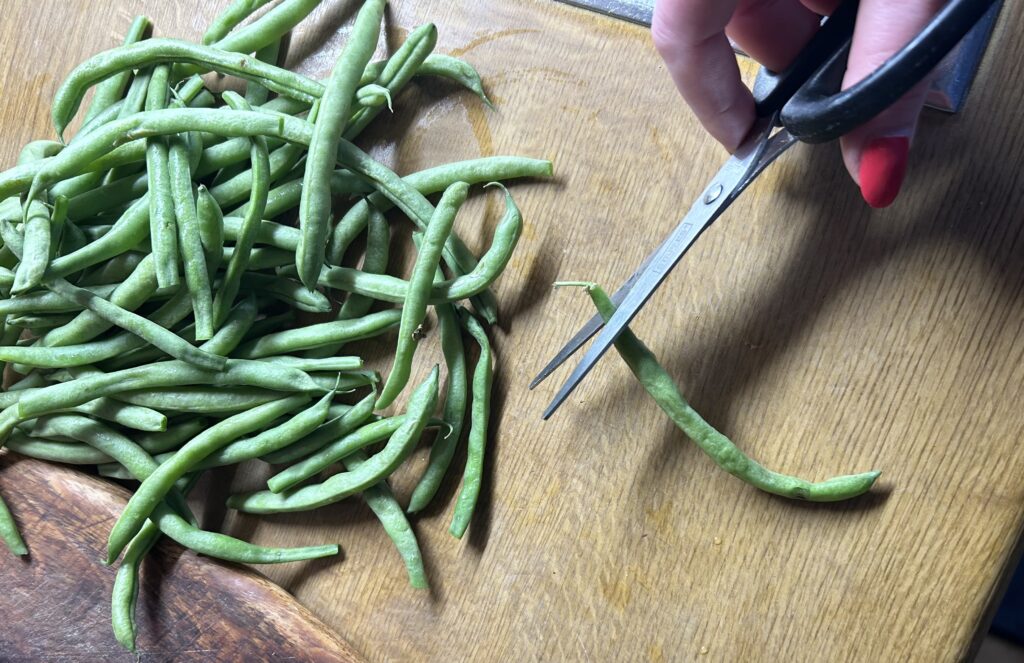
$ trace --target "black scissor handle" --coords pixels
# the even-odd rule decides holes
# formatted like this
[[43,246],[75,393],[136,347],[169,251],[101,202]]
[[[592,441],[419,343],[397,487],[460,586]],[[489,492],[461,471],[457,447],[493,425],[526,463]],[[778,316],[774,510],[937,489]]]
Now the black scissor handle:
[[799,140],[811,143],[826,142],[840,137],[883,111],[924,78],[989,9],[996,0],[950,0],[918,35],[863,80],[846,90],[840,90],[856,16],[857,4],[856,0],[846,0],[824,25],[787,70],[779,74],[766,73],[759,76],[754,91],[758,114],[763,117],[780,110],[780,122]]

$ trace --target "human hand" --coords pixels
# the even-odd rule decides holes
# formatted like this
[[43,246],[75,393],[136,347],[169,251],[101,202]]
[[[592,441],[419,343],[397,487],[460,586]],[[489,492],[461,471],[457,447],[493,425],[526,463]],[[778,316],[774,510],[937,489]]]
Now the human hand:
[[[731,151],[738,147],[755,121],[754,102],[750,91],[742,84],[739,69],[728,38],[732,39],[750,56],[772,71],[783,71],[819,27],[819,15],[829,15],[839,4],[838,0],[655,0],[652,34],[656,46],[687,104],[712,136]],[[844,164],[871,207],[886,207],[894,201],[903,182],[910,145],[929,85],[926,79],[909,91],[893,105],[840,140]],[[943,4],[943,0],[861,0],[843,86],[847,88],[863,78],[912,39]]]

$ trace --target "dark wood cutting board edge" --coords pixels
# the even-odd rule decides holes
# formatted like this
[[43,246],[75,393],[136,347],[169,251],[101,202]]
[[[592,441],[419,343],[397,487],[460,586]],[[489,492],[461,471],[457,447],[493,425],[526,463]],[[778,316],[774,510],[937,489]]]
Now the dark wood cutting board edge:
[[[110,596],[115,569],[101,564],[107,533],[130,494],[125,488],[69,467],[38,461],[0,450],[0,490],[17,520],[31,553],[22,559],[0,550],[0,615],[4,615],[4,626],[0,630],[0,661],[59,660],[136,660],[136,656],[122,649],[113,636],[110,624]],[[143,661],[190,660],[360,662],[366,659],[282,589],[255,571],[196,555],[164,537],[143,563],[137,609],[138,659]]]

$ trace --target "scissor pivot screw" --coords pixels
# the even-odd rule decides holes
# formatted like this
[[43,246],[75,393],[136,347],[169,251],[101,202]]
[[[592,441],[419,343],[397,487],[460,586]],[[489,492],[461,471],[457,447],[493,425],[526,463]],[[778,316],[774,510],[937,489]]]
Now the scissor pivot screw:
[[720,183],[708,191],[703,198],[703,202],[706,204],[710,204],[716,201],[723,191],[723,187]]

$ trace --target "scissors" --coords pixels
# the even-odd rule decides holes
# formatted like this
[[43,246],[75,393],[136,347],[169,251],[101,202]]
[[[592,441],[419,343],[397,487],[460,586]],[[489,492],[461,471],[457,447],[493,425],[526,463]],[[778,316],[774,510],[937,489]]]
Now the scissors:
[[761,67],[753,88],[757,120],[749,133],[671,233],[611,298],[618,308],[606,324],[598,314],[594,315],[529,384],[532,390],[600,330],[599,335],[542,415],[547,420],[582,380],[657,289],[695,241],[767,167],[796,142],[819,143],[836,139],[883,111],[926,76],[988,10],[995,0],[950,0],[915,38],[866,78],[844,91],[840,89],[858,10],[858,0],[844,0],[786,70],[776,74]]

